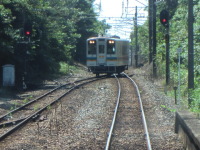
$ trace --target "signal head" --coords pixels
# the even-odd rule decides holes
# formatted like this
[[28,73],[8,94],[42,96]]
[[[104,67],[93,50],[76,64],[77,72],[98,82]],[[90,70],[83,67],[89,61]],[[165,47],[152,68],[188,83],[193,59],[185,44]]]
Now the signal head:
[[26,22],[24,25],[24,35],[27,36],[31,36],[32,32],[32,24],[30,22]]
[[168,28],[169,26],[169,14],[167,10],[162,10],[160,14],[160,19],[161,25],[162,23],[164,27]]

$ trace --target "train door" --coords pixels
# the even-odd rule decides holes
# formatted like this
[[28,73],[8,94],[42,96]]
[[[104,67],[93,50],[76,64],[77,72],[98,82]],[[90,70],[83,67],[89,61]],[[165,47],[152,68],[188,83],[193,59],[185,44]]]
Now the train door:
[[97,65],[101,65],[99,66],[103,65],[101,66],[106,65],[106,46],[105,42],[106,44],[105,39],[99,39],[98,47],[97,56],[98,56],[97,59]]

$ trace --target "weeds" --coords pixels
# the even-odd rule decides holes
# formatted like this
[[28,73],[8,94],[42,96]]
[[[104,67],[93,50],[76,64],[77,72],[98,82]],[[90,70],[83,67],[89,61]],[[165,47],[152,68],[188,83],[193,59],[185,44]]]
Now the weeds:
[[176,112],[176,109],[173,109],[169,108],[165,105],[161,105],[161,107],[171,112]]
[[36,111],[40,109],[39,108],[38,104],[33,106],[35,107],[33,108],[35,112]]

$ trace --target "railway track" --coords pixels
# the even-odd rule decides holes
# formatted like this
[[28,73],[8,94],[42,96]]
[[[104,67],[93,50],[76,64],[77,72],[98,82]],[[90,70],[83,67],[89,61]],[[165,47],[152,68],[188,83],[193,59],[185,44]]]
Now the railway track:
[[[79,83],[67,85],[66,87],[62,87],[66,93],[61,94],[59,97],[55,98],[52,93],[44,97],[50,97],[54,99],[51,104],[47,104],[42,108],[27,117],[14,126],[8,128],[2,128],[4,131],[7,130],[7,132],[1,135],[0,140],[2,140],[23,126],[28,123],[21,131],[17,132],[5,140],[9,143],[10,140],[17,135],[21,139],[30,138],[31,141],[34,139],[33,143],[28,142],[27,148],[25,145],[17,146],[13,145],[14,147],[27,149],[35,146],[39,144],[36,149],[40,147],[44,147],[61,149],[132,149],[147,149],[146,138],[147,138],[141,117],[140,105],[136,103],[139,96],[136,96],[136,92],[133,92],[133,86],[128,78],[118,78],[121,88],[121,92],[117,90],[115,78],[109,78],[101,81],[102,78],[95,78],[85,79],[88,81],[80,81]],[[47,120],[42,121],[39,124],[39,119],[34,123],[30,122],[35,117],[40,117],[39,114],[46,109],[46,113],[42,113],[42,117],[47,114]],[[80,88],[73,93],[73,98],[65,96],[78,87],[97,80],[99,81]],[[115,121],[109,120],[113,114],[114,108],[118,108],[115,117]],[[53,105],[56,103],[55,109],[47,110],[49,106]],[[97,94],[102,93],[104,96],[97,97],[100,95],[93,96],[92,92]],[[116,100],[115,96],[117,96],[119,100],[118,106],[115,106]],[[109,140],[107,140],[109,144],[105,145],[107,137],[107,133],[109,133]],[[111,131],[109,132],[109,127],[112,122],[113,126]],[[14,138],[15,143],[17,143],[21,140]],[[58,143],[57,142],[61,144],[55,144],[59,147],[54,147],[54,143]],[[37,143],[42,140],[45,144]],[[35,129],[31,128],[36,125]],[[28,133],[32,133],[30,137]],[[23,133],[24,136],[20,137]],[[132,99],[130,93],[132,93]],[[60,105],[62,100],[62,106]]]
[[[136,95],[137,92],[131,82],[125,77],[119,77],[118,79],[121,85],[121,94],[119,95],[116,79],[112,77],[79,87],[78,85],[76,90],[75,90],[68,95],[57,101],[57,103],[39,115],[35,115],[40,118],[34,121],[32,117],[31,119],[25,123],[28,123],[21,128],[22,120],[18,123],[20,130],[10,131],[10,133],[15,132],[0,142],[1,149],[78,149],[105,149],[108,136],[112,122],[112,117],[116,106],[116,97],[120,97],[120,101],[114,125],[110,137],[109,149],[121,150],[122,149],[139,149],[143,150],[148,149],[146,140],[148,136],[143,125],[143,121],[139,103],[137,103],[140,96]],[[163,115],[162,113],[166,114],[166,111],[163,112],[159,111],[160,102],[158,103],[154,103],[157,96],[147,93],[149,92],[145,87],[142,91],[144,101],[145,114],[147,111],[149,130],[151,134],[152,148],[159,149],[179,149],[173,141],[176,137],[168,134],[173,131],[166,117],[162,119]],[[70,87],[74,86],[74,83],[63,88],[67,92]],[[47,97],[55,98],[54,94],[51,94]],[[2,129],[9,130],[14,127],[13,125],[11,128],[4,128]],[[44,116],[47,118],[43,120],[39,119]],[[165,121],[162,125],[161,120]],[[171,141],[167,140],[172,137]],[[140,85],[143,89],[143,84]]]
[[57,87],[50,91],[35,99],[30,101],[22,106],[15,109],[1,116],[0,117],[0,141],[7,137],[30,121],[34,119],[37,119],[43,111],[48,109],[50,107],[56,103],[68,94],[77,88],[86,84],[105,78],[107,76],[101,76],[100,78],[96,78],[94,77],[78,80],[72,83],[68,83]]
[[[119,89],[117,99],[117,101],[112,121],[106,144],[105,150],[112,149],[132,149],[151,150],[151,145],[148,131],[145,117],[141,99],[139,90],[136,84],[127,74],[123,73],[123,75],[127,78],[125,79],[120,79],[115,76],[116,80],[117,80]],[[126,97],[127,93],[132,93],[132,97]],[[130,89],[126,89],[128,84],[133,87]]]

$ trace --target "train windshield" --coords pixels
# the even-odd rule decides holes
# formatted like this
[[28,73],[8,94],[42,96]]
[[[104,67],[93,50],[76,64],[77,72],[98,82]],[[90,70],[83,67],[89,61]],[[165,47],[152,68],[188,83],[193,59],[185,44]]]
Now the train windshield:
[[96,54],[96,41],[95,40],[92,40],[88,41],[88,54]]
[[116,50],[115,49],[115,41],[112,40],[108,40],[107,43],[107,54],[115,54]]

